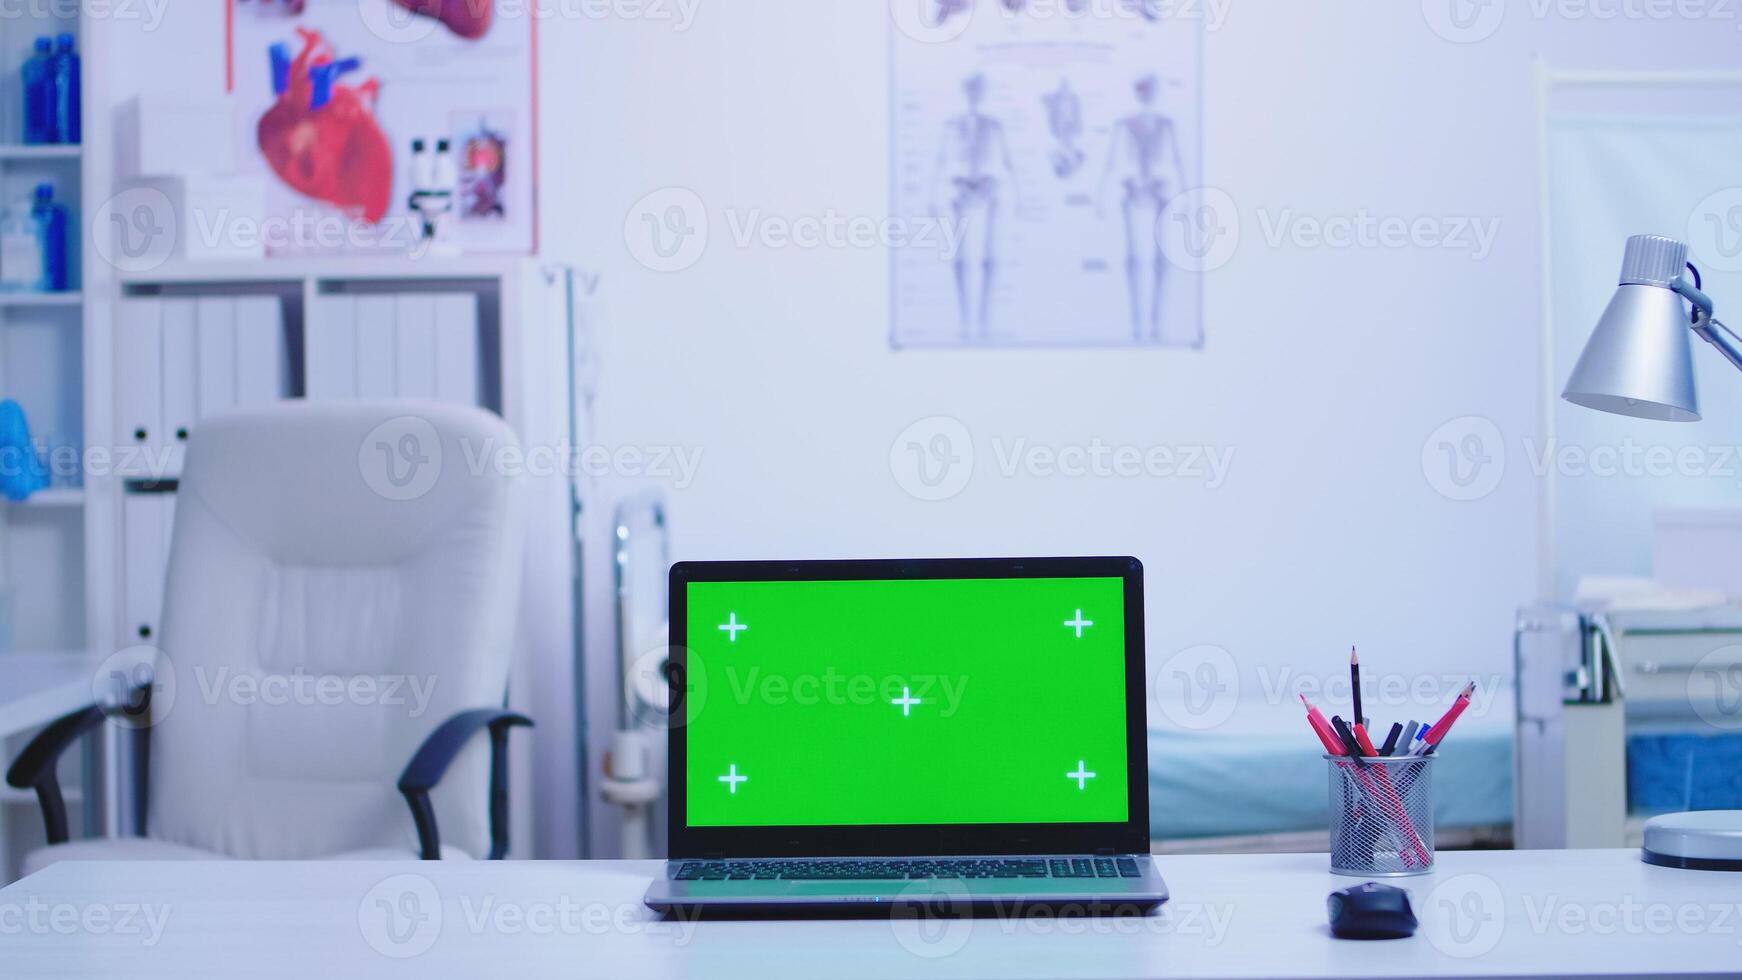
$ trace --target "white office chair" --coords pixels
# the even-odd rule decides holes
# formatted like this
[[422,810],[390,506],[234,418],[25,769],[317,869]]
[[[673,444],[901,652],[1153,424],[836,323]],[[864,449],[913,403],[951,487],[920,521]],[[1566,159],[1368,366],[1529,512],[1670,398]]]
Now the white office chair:
[[288,402],[205,422],[191,435],[179,487],[157,670],[122,708],[149,725],[146,837],[67,842],[66,816],[54,770],[60,752],[106,716],[97,705],[57,721],[34,740],[7,775],[12,786],[34,788],[43,805],[50,846],[26,856],[26,874],[59,860],[244,859],[501,857],[506,849],[507,730],[531,721],[503,710],[522,561],[523,528],[516,481],[482,460],[516,442],[499,418],[477,409],[425,403]]

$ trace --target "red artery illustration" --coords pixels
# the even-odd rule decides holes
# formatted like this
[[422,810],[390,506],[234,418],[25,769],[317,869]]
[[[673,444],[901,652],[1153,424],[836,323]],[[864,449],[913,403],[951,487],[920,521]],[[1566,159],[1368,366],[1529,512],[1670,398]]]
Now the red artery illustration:
[[439,20],[460,37],[473,40],[483,37],[489,30],[493,20],[494,0],[393,0],[400,6],[417,14]]
[[291,64],[287,85],[258,123],[258,142],[264,158],[279,177],[298,192],[333,205],[373,225],[385,216],[391,199],[394,168],[391,147],[373,114],[380,83],[374,79],[357,86],[338,85],[338,76],[359,66],[357,61],[334,62],[331,49],[318,32],[299,28],[304,47]]

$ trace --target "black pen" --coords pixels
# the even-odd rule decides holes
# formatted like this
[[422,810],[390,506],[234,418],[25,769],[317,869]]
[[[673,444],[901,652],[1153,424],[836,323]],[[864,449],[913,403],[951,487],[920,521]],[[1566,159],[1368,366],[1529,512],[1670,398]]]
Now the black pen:
[[1403,730],[1402,724],[1394,722],[1380,750],[1380,755],[1389,757],[1393,754]]
[[1339,716],[1333,716],[1331,723],[1339,738],[1343,743],[1349,756],[1355,760],[1357,766],[1365,767],[1364,754],[1349,725]]

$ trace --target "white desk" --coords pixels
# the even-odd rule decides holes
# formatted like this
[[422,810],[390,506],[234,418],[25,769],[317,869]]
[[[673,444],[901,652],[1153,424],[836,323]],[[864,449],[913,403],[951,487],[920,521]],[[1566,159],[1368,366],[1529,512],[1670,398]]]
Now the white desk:
[[1153,917],[1121,920],[992,919],[918,926],[910,921],[658,922],[639,903],[653,862],[377,864],[298,863],[62,864],[0,891],[0,972],[10,976],[137,978],[232,977],[644,977],[1122,977],[1293,976],[1322,977],[1726,974],[1742,970],[1742,877],[1647,867],[1630,851],[1447,853],[1436,876],[1408,881],[1424,928],[1412,939],[1371,944],[1333,940],[1325,928],[1324,896],[1351,882],[1326,874],[1324,855],[1168,857],[1159,862],[1175,898]]

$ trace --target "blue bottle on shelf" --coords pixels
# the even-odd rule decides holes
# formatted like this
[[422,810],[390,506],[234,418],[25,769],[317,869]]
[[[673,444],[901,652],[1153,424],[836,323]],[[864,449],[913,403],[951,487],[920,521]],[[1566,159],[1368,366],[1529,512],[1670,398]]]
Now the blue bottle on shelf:
[[75,37],[69,33],[61,33],[58,38],[50,66],[53,107],[54,143],[79,144],[82,139],[81,63],[75,48]]
[[36,38],[34,52],[21,68],[23,100],[23,142],[27,144],[48,144],[56,141],[54,120],[53,89],[51,70],[53,59],[53,40],[44,36]]
[[65,207],[54,201],[53,184],[43,183],[36,187],[32,215],[41,249],[43,268],[39,289],[49,292],[63,292],[69,289],[68,213]]

